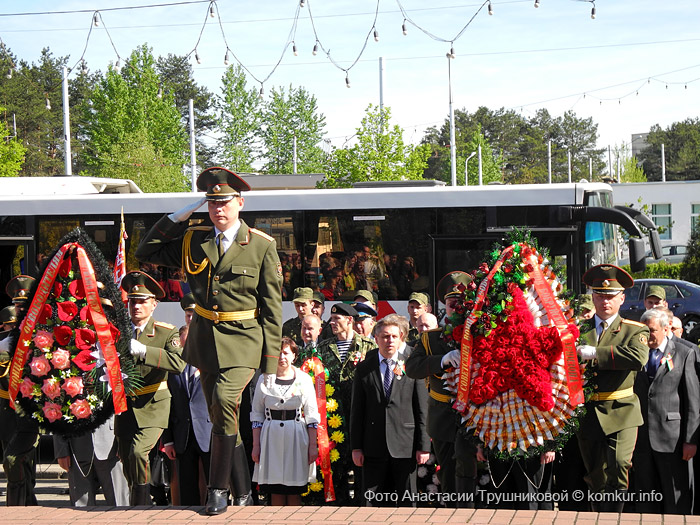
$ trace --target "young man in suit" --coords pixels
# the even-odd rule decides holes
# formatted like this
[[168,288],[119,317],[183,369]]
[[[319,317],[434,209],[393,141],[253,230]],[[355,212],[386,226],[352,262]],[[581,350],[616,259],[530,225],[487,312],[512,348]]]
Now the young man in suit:
[[[162,218],[148,233],[137,249],[136,256],[140,261],[175,267],[182,265],[196,302],[195,310],[183,356],[186,361],[200,370],[202,387],[206,398],[212,424],[211,464],[206,512],[211,516],[227,511],[228,489],[232,467],[241,472],[247,469],[239,435],[239,414],[241,399],[257,367],[264,373],[275,373],[280,349],[282,326],[282,269],[274,239],[260,230],[250,227],[238,217],[245,203],[241,192],[250,190],[250,186],[233,172],[219,167],[205,169],[197,178],[197,188],[207,193],[204,198],[183,209]],[[189,227],[189,216],[206,202],[212,225]],[[241,504],[249,500],[249,491],[235,496]]]
[[622,318],[618,313],[625,299],[624,290],[633,287],[634,281],[629,274],[617,266],[606,264],[592,267],[583,276],[583,282],[591,289],[596,315],[581,325],[581,344],[577,346],[578,357],[586,362],[592,378],[590,383],[595,392],[586,404],[586,414],[581,422],[578,434],[579,446],[587,474],[585,479],[591,493],[600,494],[599,501],[591,501],[592,510],[606,512],[622,512],[628,488],[628,474],[637,436],[637,430],[643,423],[639,400],[633,389],[637,372],[641,371],[648,360],[648,348],[649,330],[644,324]]
[[645,423],[640,429],[633,459],[635,487],[641,497],[655,492],[663,494],[662,501],[647,501],[639,497],[634,510],[641,513],[690,514],[692,509],[692,460],[697,450],[698,430],[700,426],[700,389],[696,372],[696,353],[691,346],[679,343],[668,337],[669,331],[668,315],[662,310],[657,308],[645,311],[640,320],[649,327],[650,333],[649,341],[650,355],[644,371],[637,374],[634,389],[640,400]]
[[409,507],[413,502],[410,495],[416,492],[415,477],[416,465],[425,463],[429,457],[430,443],[426,430],[428,396],[424,381],[412,379],[405,375],[403,360],[397,354],[406,337],[405,321],[395,314],[382,318],[375,327],[375,338],[378,348],[367,353],[365,360],[358,364],[353,384],[352,403],[350,423],[353,463],[363,469],[362,489],[368,506],[387,502],[385,494],[396,493],[396,498],[390,497],[388,502]]

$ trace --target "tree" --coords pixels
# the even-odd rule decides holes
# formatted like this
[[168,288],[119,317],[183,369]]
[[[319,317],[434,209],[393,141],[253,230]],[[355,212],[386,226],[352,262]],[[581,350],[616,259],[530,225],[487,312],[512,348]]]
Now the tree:
[[197,85],[193,77],[193,69],[187,57],[168,54],[167,58],[159,57],[156,64],[156,70],[162,82],[162,87],[165,92],[171,92],[174,97],[175,104],[181,116],[183,128],[189,129],[189,99],[193,100],[194,116],[195,150],[198,164],[209,167],[215,163],[216,153],[216,147],[209,144],[204,139],[216,129],[217,123],[216,116],[213,111],[213,94],[205,87]]
[[683,121],[671,124],[666,130],[657,125],[652,126],[646,140],[649,146],[640,153],[640,159],[648,176],[648,181],[660,181],[662,177],[661,146],[664,145],[666,161],[666,180],[700,180],[700,118],[689,118]]
[[680,279],[695,283],[700,285],[700,221],[696,221],[689,241],[687,254],[681,266],[680,273]]
[[259,146],[256,142],[256,136],[260,134],[261,118],[261,99],[257,91],[247,87],[247,80],[243,69],[239,64],[229,66],[222,78],[222,94],[216,101],[218,124],[223,135],[219,154],[225,164],[230,168],[236,171],[252,171],[252,163],[258,155]]
[[389,180],[419,180],[427,167],[427,160],[430,155],[430,146],[426,144],[415,146],[403,144],[403,130],[398,126],[390,126],[390,109],[386,107],[382,109],[370,104],[360,126],[356,131],[357,142],[349,148],[335,149],[331,154],[322,187],[349,187],[355,182]]
[[264,106],[263,115],[262,141],[267,161],[263,169],[269,173],[292,173],[294,160],[294,143],[296,140],[297,173],[318,173],[322,171],[325,154],[319,144],[324,136],[325,116],[318,109],[316,98],[302,87],[294,88],[290,85],[287,94],[284,88],[272,89],[270,99]]
[[8,128],[16,127],[17,138],[26,148],[25,160],[20,175],[25,176],[50,176],[64,173],[63,150],[63,125],[61,99],[62,68],[67,62],[67,57],[54,58],[47,47],[42,50],[38,63],[29,64],[22,60],[18,61],[4,46],[0,58],[2,70],[0,77],[0,104],[6,107],[4,119]]
[[614,147],[614,158],[619,158],[621,168],[620,181],[628,183],[637,182],[647,182],[647,178],[645,173],[636,157],[631,154],[630,145],[626,143],[622,143],[622,145]]
[[[0,177],[12,177],[16,176],[20,170],[25,157],[26,148],[13,137],[6,125],[0,121]],[[0,107],[0,113],[5,109]]]
[[156,175],[163,180],[153,181],[153,185],[172,191],[185,191],[190,187],[183,171],[187,146],[187,136],[181,122],[181,117],[175,105],[172,93],[159,93],[160,80],[155,70],[155,62],[150,49],[144,44],[134,51],[120,73],[110,67],[105,76],[94,88],[84,108],[86,146],[81,155],[91,174],[118,173],[118,167],[129,163],[126,155],[122,161],[115,156],[138,150],[145,154],[153,151],[152,160],[162,167]]
[[487,184],[490,182],[501,182],[503,162],[502,156],[494,157],[491,147],[478,126],[470,141],[466,143],[463,149],[465,156],[457,155],[457,185],[464,185],[466,167],[466,160],[472,153],[476,153],[470,162],[472,167],[469,171],[469,178],[468,185],[478,185],[478,154],[479,146],[481,146],[482,168],[482,183]]

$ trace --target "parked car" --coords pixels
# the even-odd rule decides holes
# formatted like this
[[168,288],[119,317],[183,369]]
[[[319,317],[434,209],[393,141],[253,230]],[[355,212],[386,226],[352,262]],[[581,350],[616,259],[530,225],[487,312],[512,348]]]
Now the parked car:
[[666,293],[666,300],[670,309],[674,311],[675,316],[680,318],[683,324],[685,334],[689,334],[700,320],[700,286],[686,281],[671,279],[637,279],[633,287],[625,291],[625,301],[620,310],[620,314],[626,318],[638,321],[645,310],[644,301],[649,286],[656,285],[663,287]]

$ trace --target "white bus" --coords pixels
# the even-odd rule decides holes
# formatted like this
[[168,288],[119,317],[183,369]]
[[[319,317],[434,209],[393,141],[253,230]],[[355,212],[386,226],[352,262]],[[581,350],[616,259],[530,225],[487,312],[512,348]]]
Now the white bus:
[[[415,184],[379,184],[349,189],[268,190],[247,192],[241,216],[247,223],[275,237],[285,271],[285,320],[295,315],[290,295],[295,286],[325,287],[329,300],[351,299],[353,286],[371,288],[378,294],[380,316],[393,311],[405,315],[408,295],[413,291],[427,292],[434,302],[435,283],[448,271],[473,269],[484,259],[484,253],[514,227],[530,231],[566,271],[568,288],[580,292],[583,271],[595,264],[616,262],[618,224],[630,234],[630,258],[636,271],[644,264],[644,241],[636,220],[650,227],[651,237],[657,237],[652,223],[644,216],[630,217],[634,211],[613,208],[611,186],[599,183],[459,187],[435,186],[430,180]],[[148,230],[163,215],[179,209],[201,197],[198,193],[145,194],[127,182],[99,180],[87,185],[84,177],[62,177],[50,179],[26,178],[12,180],[13,189],[2,186],[9,179],[0,180],[0,285],[3,290],[8,280],[19,272],[36,276],[42,256],[52,252],[62,236],[78,226],[87,231],[110,262],[115,258],[119,234],[120,214],[123,209],[126,224],[128,269],[146,269],[165,285],[168,297],[159,307],[157,317],[177,325],[184,323],[177,298],[188,289],[177,270],[142,266],[134,257],[135,248]],[[206,206],[192,216],[192,224],[208,221]],[[658,239],[651,238],[651,246],[658,246]],[[70,192],[73,183],[81,188]],[[59,184],[61,191],[50,188]]]

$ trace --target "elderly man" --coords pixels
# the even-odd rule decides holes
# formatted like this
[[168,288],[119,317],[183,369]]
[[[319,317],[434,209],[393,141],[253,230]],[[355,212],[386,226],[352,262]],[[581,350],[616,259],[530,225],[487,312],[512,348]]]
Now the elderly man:
[[[358,365],[353,385],[351,418],[350,423],[353,461],[356,466],[363,468],[362,487],[368,506],[373,506],[373,494],[395,493],[400,506],[415,506],[411,497],[405,497],[416,492],[416,465],[425,463],[429,457],[430,441],[426,431],[427,405],[427,392],[424,381],[412,379],[404,375],[403,360],[398,354],[399,347],[404,343],[406,323],[404,318],[394,313],[378,321],[375,330],[375,339],[379,348],[367,353],[365,360]],[[389,499],[384,496],[384,503]]]
[[596,315],[581,325],[581,338],[585,343],[577,347],[579,358],[586,362],[592,377],[591,382],[595,392],[586,404],[587,411],[578,431],[579,446],[587,472],[586,481],[591,493],[605,493],[599,502],[590,503],[594,511],[621,512],[628,487],[628,474],[637,436],[637,428],[643,424],[639,400],[633,389],[636,375],[647,363],[649,330],[644,324],[621,318],[619,311],[625,299],[624,290],[633,286],[633,278],[626,272],[615,265],[599,265],[591,268],[583,275],[583,282],[591,289]]
[[132,505],[151,505],[149,455],[168,425],[171,397],[167,384],[168,372],[181,373],[186,365],[182,358],[182,350],[177,329],[172,325],[154,320],[153,315],[159,300],[165,296],[164,291],[154,279],[139,270],[127,274],[122,280],[121,287],[127,293],[131,321],[134,332],[131,341],[131,353],[137,363],[143,384],[128,400],[128,410],[116,416],[114,432],[117,438],[119,456],[123,464],[123,471],[129,485]]
[[[183,355],[186,361],[200,370],[202,384],[212,423],[211,467],[206,512],[211,515],[222,514],[227,508],[229,476],[235,460],[237,470],[247,469],[247,465],[238,463],[243,455],[234,452],[239,441],[239,408],[242,394],[258,367],[265,373],[274,373],[277,367],[282,331],[282,303],[281,298],[282,270],[274,239],[261,231],[250,227],[238,218],[245,201],[240,192],[251,189],[247,183],[231,171],[218,167],[204,170],[197,179],[198,188],[207,193],[205,198],[177,212],[162,218],[149,232],[137,249],[136,255],[139,260],[176,267],[182,264],[196,302],[195,311]],[[189,216],[206,201],[212,225],[189,227]],[[246,495],[239,504],[250,501]]]
[[[451,494],[452,501],[458,502],[454,494],[473,495],[475,490],[476,464],[476,448],[458,433],[459,421],[457,412],[452,409],[453,396],[445,387],[442,375],[450,368],[459,366],[460,354],[458,344],[453,341],[447,341],[442,337],[443,329],[424,331],[406,362],[406,372],[409,377],[416,379],[429,379],[428,422],[428,435],[432,438],[433,446],[440,469],[440,479],[442,492]],[[465,288],[472,280],[471,276],[464,272],[451,272],[441,279],[437,287],[437,296],[443,299],[446,306],[446,319],[449,323],[449,318],[462,299]],[[474,506],[472,497],[467,496],[469,501],[459,501],[460,506]]]
[[637,374],[634,389],[640,400],[645,423],[640,429],[633,460],[635,487],[641,496],[656,491],[664,495],[661,502],[638,498],[635,510],[642,513],[690,514],[692,509],[692,460],[697,450],[698,430],[700,426],[700,392],[696,370],[696,353],[691,346],[677,343],[669,336],[670,328],[667,314],[660,309],[647,310],[640,319],[650,329],[649,344],[649,358],[644,371]]
[[363,303],[354,303],[353,306],[357,312],[357,314],[354,319],[354,331],[367,338],[373,339],[373,331],[376,321],[377,312],[370,305]]
[[439,324],[436,316],[431,313],[427,312],[420,315],[415,323],[415,327],[419,334],[429,330],[433,330],[439,328]]
[[315,315],[311,314],[306,316],[302,319],[301,330],[301,335],[302,343],[300,348],[305,351],[309,351],[313,349],[317,346],[322,327],[322,322],[320,318]]

